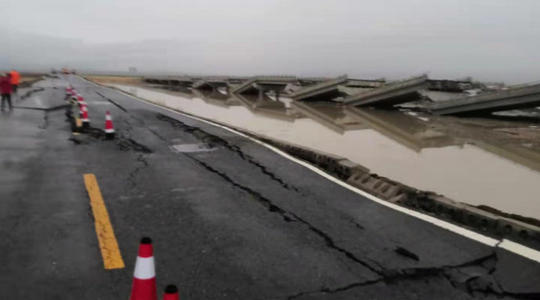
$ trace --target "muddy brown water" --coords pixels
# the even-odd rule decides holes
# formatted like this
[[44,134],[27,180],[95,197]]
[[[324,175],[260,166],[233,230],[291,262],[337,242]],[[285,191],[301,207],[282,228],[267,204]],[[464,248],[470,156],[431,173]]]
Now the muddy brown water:
[[351,109],[324,103],[296,103],[284,98],[279,101],[270,97],[261,100],[256,97],[232,97],[216,92],[210,93],[174,92],[145,87],[110,84],[115,87],[157,104],[223,123],[271,138],[304,146],[320,151],[345,157],[368,168],[375,173],[423,190],[435,191],[457,201],[475,205],[486,205],[507,212],[540,219],[540,161],[535,152],[517,150],[492,142],[481,140],[464,140],[439,130],[430,118],[412,113]]

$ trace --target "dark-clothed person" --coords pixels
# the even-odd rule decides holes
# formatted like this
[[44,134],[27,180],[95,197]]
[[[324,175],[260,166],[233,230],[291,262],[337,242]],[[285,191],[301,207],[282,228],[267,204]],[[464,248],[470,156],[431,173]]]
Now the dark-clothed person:
[[1,103],[1,110],[4,111],[5,107],[5,103],[7,102],[9,106],[9,109],[12,110],[12,104],[11,100],[12,88],[11,76],[9,74],[4,76],[0,77],[0,83]]

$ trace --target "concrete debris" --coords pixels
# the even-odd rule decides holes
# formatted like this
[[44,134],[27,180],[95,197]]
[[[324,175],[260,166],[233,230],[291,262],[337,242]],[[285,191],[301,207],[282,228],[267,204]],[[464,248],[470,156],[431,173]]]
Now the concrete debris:
[[421,76],[401,81],[391,82],[370,91],[362,92],[347,97],[342,101],[346,104],[356,106],[382,106],[386,107],[408,102],[420,100],[419,91],[426,88],[428,84],[428,79],[426,75]]
[[540,84],[532,84],[530,85],[524,85],[512,86],[502,90],[471,96],[467,96],[447,101],[441,102],[428,106],[429,111],[438,115],[454,115],[467,116],[484,115],[492,112],[525,108],[532,108],[540,105]]

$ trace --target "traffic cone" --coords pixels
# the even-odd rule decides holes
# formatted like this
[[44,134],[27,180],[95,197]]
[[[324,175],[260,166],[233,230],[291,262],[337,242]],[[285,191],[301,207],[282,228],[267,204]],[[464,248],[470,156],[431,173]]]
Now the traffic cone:
[[165,291],[163,296],[163,300],[179,300],[179,295],[177,287],[174,285],[168,285],[167,287],[166,285]]
[[82,126],[82,121],[81,119],[83,114],[82,107],[83,106],[78,106],[78,112],[76,111],[77,107],[73,105],[68,108],[68,114],[71,115],[72,119],[72,131],[75,132],[81,132]]
[[115,135],[115,131],[110,113],[109,111],[106,111],[105,122],[105,130],[106,138],[109,139],[113,139]]
[[81,104],[82,115],[81,119],[83,124],[83,128],[88,128],[90,125],[90,119],[88,117],[88,111],[87,106],[83,104],[82,106]]
[[86,102],[85,102],[83,97],[80,95],[78,95],[77,98],[77,100],[79,104],[85,104],[86,106]]
[[72,103],[75,104],[77,103],[77,99],[78,93],[74,90],[73,89],[71,96]]
[[138,255],[136,260],[133,283],[130,300],[157,300],[156,282],[155,275],[155,270],[153,253],[152,240],[148,237],[141,238]]

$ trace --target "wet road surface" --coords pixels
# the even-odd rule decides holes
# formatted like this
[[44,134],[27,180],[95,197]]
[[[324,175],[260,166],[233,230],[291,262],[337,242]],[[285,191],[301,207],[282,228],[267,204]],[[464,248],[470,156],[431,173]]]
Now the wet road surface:
[[[0,233],[4,240],[0,247],[0,265],[4,266],[0,281],[0,294],[6,299],[126,299],[129,294],[138,240],[145,235],[154,238],[158,291],[170,282],[178,285],[182,299],[467,299],[533,298],[539,296],[540,264],[505,250],[488,246],[378,204],[342,187],[263,147],[231,132],[138,101],[116,91],[91,84],[77,77],[68,77],[74,86],[86,99],[92,126],[103,129],[106,109],[111,111],[117,133],[115,141],[106,141],[99,135],[73,135],[63,109],[51,109],[63,104],[65,79],[46,79],[28,90],[44,87],[15,104],[21,108],[0,115],[0,165]],[[115,270],[104,269],[83,177],[88,172],[96,175],[126,267]]]

